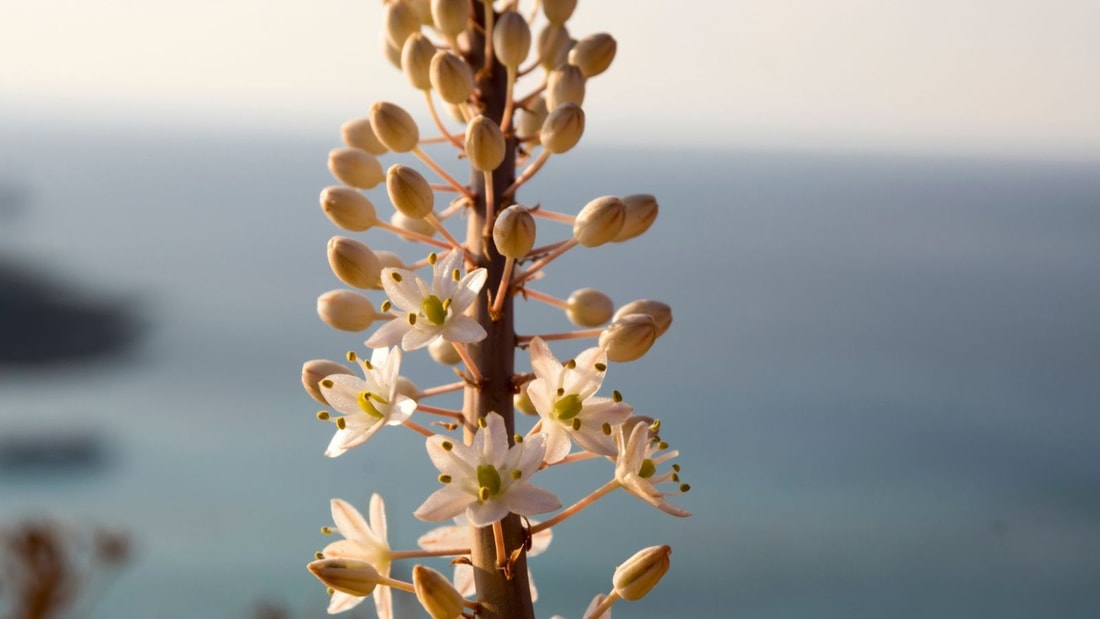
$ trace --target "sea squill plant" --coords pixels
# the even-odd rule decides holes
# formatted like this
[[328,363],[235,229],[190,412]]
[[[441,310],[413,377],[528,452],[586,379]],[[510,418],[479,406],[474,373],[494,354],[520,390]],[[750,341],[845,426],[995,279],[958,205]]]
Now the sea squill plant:
[[[413,515],[424,522],[449,523],[423,534],[418,550],[391,550],[382,497],[373,495],[367,518],[342,499],[331,500],[333,525],[323,531],[343,536],[320,551],[308,569],[330,589],[329,613],[344,611],[372,596],[380,618],[392,617],[392,589],[413,593],[432,618],[532,619],[536,592],[526,559],[546,549],[554,526],[619,488],[673,517],[691,515],[668,500],[688,490],[657,420],[638,415],[620,393],[604,389],[605,378],[620,364],[642,358],[673,320],[668,304],[642,299],[618,307],[598,289],[584,287],[562,300],[538,290],[534,283],[566,252],[626,241],[644,234],[657,217],[658,201],[648,194],[596,197],[572,214],[550,210],[530,199],[520,200],[520,190],[552,159],[577,145],[585,130],[584,96],[591,80],[607,70],[616,54],[616,40],[605,32],[574,39],[566,26],[577,0],[536,0],[524,8],[519,0],[384,0],[383,53],[422,94],[437,135],[426,138],[410,113],[392,102],[373,102],[367,116],[348,121],[341,130],[345,145],[330,152],[329,169],[339,183],[321,191],[321,209],[346,235],[376,228],[426,247],[432,252],[412,262],[348,236],[333,236],[327,254],[335,276],[350,288],[322,293],[316,309],[324,322],[340,331],[368,331],[369,354],[347,353],[347,365],[327,360],[306,361],[301,378],[307,391],[327,408],[316,415],[336,428],[324,455],[336,457],[399,425],[420,434],[439,477]],[[608,617],[612,603],[643,598],[668,570],[671,548],[663,545],[644,548],[613,571],[611,590],[597,593],[584,617]],[[540,486],[539,477],[561,471],[564,465],[594,458],[609,460],[606,482],[564,509],[558,497]],[[578,330],[537,335],[515,334],[516,298],[558,306]],[[459,381],[421,389],[401,374],[402,356],[424,348],[440,364],[454,365]],[[393,562],[426,557],[453,557],[454,578],[423,565],[413,566],[411,583],[389,577]],[[428,149],[446,150],[469,163],[469,183],[459,182]],[[595,345],[564,361],[551,351],[550,341],[590,338]],[[383,185],[394,212],[384,219],[364,191]],[[379,159],[389,153],[412,153],[425,169],[395,163],[384,171]],[[428,404],[434,396],[463,392],[462,410]],[[565,228],[537,244],[536,221]],[[516,371],[516,350],[526,351],[531,371]],[[441,103],[464,130],[453,130],[436,108]],[[517,426],[516,409],[531,416],[525,430]],[[362,291],[383,293],[377,302]],[[521,91],[520,80],[535,83]]]

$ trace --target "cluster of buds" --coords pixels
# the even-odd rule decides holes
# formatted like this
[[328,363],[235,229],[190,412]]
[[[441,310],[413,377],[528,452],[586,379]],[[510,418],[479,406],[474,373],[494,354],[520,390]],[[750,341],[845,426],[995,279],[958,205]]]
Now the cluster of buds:
[[[343,499],[331,500],[333,524],[322,531],[343,536],[320,551],[308,569],[330,589],[330,613],[348,610],[371,596],[380,617],[392,617],[392,589],[413,593],[431,617],[532,617],[536,592],[526,560],[547,549],[554,526],[620,488],[668,515],[691,515],[668,500],[688,490],[673,459],[679,454],[660,437],[661,421],[635,413],[619,391],[599,394],[611,365],[641,359],[673,322],[670,306],[647,298],[618,306],[597,288],[581,288],[562,300],[533,287],[555,260],[571,250],[627,241],[645,233],[658,216],[658,201],[649,194],[596,197],[572,214],[519,202],[518,191],[556,155],[570,151],[582,138],[586,120],[583,104],[588,82],[608,69],[616,54],[616,40],[605,32],[574,39],[566,26],[577,0],[536,0],[524,9],[519,0],[384,0],[383,53],[423,95],[436,136],[424,137],[414,117],[396,103],[375,102],[366,115],[342,126],[343,146],[331,151],[327,166],[338,183],[321,191],[321,210],[344,232],[328,241],[328,260],[334,274],[346,287],[320,295],[316,311],[327,325],[347,332],[371,331],[365,342],[370,358],[349,351],[345,363],[319,359],[304,363],[302,381],[310,396],[327,407],[316,415],[336,428],[324,455],[338,457],[387,428],[404,427],[419,435],[438,474],[438,486],[413,513],[420,521],[448,523],[421,536],[418,550],[390,549],[382,498],[371,498],[368,519]],[[638,552],[614,571],[611,590],[595,596],[584,617],[606,617],[615,601],[645,597],[669,567],[670,547],[654,546]],[[536,483],[543,471],[595,457],[609,461],[608,481],[565,508],[557,496]],[[557,333],[515,334],[514,315],[520,300],[555,305],[577,329]],[[425,347],[438,363],[451,366],[460,379],[422,389],[401,374],[402,355]],[[409,262],[348,235],[379,229],[426,247],[427,256]],[[393,561],[451,556],[454,578],[417,563],[411,583],[389,577]],[[459,182],[429,149],[447,149],[469,164],[469,183]],[[563,362],[552,352],[550,342],[590,338],[595,344]],[[427,169],[395,164],[384,170],[379,158],[391,152],[413,154]],[[539,242],[539,222],[564,227],[561,237]],[[529,353],[530,372],[514,371],[516,349]],[[515,409],[533,416],[526,432],[516,427]],[[461,409],[428,403],[462,394]],[[392,215],[382,220],[373,200],[392,204]],[[458,218],[466,232],[464,242],[447,226]],[[527,93],[519,92],[521,78],[535,78]],[[444,121],[436,106],[441,102],[455,122]],[[365,193],[385,184],[384,196]],[[555,513],[540,523],[527,517]]]

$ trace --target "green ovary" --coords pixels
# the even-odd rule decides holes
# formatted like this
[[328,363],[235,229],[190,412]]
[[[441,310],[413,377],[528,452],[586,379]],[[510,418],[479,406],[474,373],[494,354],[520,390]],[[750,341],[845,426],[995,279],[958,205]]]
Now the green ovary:
[[479,487],[487,490],[489,496],[495,496],[500,492],[502,483],[500,475],[496,468],[491,465],[479,465],[477,468],[477,479]]
[[638,474],[641,478],[648,478],[652,476],[656,473],[656,467],[654,463],[651,459],[646,458],[643,461],[639,469]]
[[569,421],[578,415],[583,408],[580,396],[576,394],[571,394],[558,399],[554,406],[554,415],[560,421]]
[[429,322],[436,326],[440,326],[444,324],[446,318],[447,312],[443,302],[436,295],[430,295],[422,299],[421,308],[422,312]]
[[383,418],[384,416],[374,405],[371,399],[371,394],[366,391],[361,391],[357,396],[356,400],[359,407],[364,413],[376,418]]

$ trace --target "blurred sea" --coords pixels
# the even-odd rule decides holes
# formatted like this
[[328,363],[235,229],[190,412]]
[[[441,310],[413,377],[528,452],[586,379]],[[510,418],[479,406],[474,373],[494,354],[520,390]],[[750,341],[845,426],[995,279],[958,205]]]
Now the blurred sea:
[[[568,253],[537,288],[564,297],[575,288],[598,287],[620,304],[646,296],[673,305],[674,326],[642,361],[613,366],[604,389],[619,388],[640,413],[660,417],[693,491],[676,501],[696,515],[677,521],[623,494],[558,527],[550,551],[532,562],[540,592],[539,615],[579,618],[592,595],[609,587],[613,567],[643,545],[673,544],[673,570],[647,600],[616,605],[616,617],[852,618],[1097,617],[1100,597],[1100,164],[667,148],[613,149],[582,145],[566,156],[553,158],[520,198],[570,212],[599,194],[657,194],[662,211],[653,229],[636,242]],[[338,232],[317,208],[317,193],[330,183],[324,157],[336,140],[202,134],[0,127],[0,182],[26,190],[26,208],[0,219],[0,261],[29,267],[77,295],[124,298],[146,327],[137,347],[121,357],[38,368],[0,367],[0,433],[86,431],[106,437],[110,457],[99,470],[0,472],[0,523],[42,515],[127,528],[136,541],[136,558],[95,606],[90,618],[249,617],[259,602],[283,603],[296,616],[321,617],[326,596],[303,566],[326,541],[320,534],[333,495],[365,507],[372,491],[385,496],[394,548],[409,548],[429,526],[408,515],[437,484],[418,437],[393,429],[335,461],[321,455],[331,433],[298,383],[301,361],[362,349],[363,335],[333,333],[314,315],[315,296],[338,285],[325,261],[325,241]],[[544,478],[567,505],[605,481],[609,466],[594,462]],[[519,331],[569,329],[560,313],[529,302]],[[453,378],[418,354],[408,355],[404,373],[425,387]],[[414,261],[426,251],[371,230],[358,238]],[[563,239],[568,229],[540,220],[540,240]],[[389,213],[383,188],[369,192],[382,213]]]

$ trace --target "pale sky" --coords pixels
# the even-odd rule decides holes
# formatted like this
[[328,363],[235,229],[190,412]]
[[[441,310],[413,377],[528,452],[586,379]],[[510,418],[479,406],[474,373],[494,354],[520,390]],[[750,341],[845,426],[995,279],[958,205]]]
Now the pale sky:
[[[582,0],[569,26],[574,37],[607,30],[619,41],[619,52],[610,71],[589,82],[585,104],[591,140],[740,146],[753,145],[965,151],[1100,158],[1100,1],[1087,0]],[[381,3],[377,0],[0,0],[0,125],[34,120],[158,124],[305,133],[332,130],[379,98],[402,103],[420,115],[423,100],[379,54]]]

